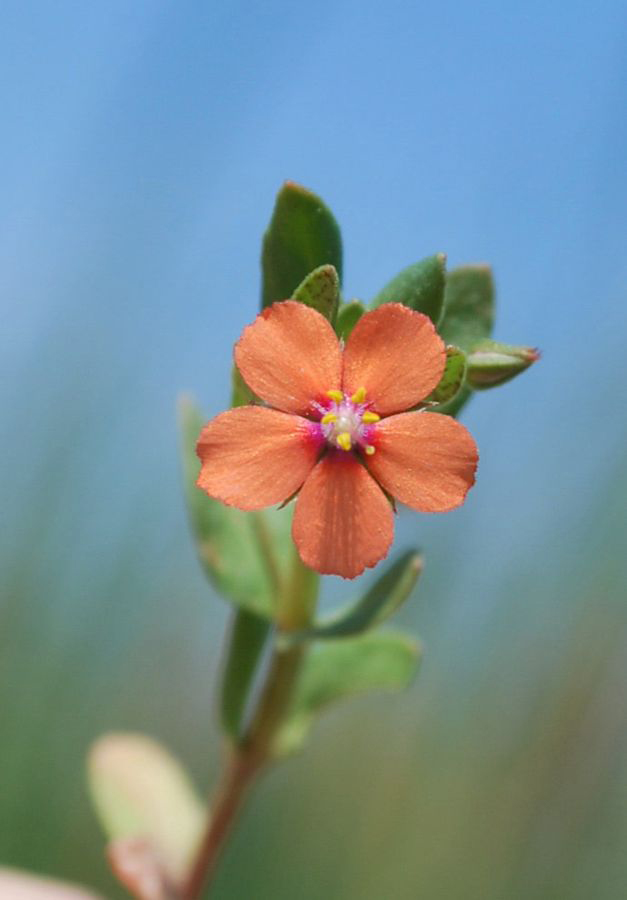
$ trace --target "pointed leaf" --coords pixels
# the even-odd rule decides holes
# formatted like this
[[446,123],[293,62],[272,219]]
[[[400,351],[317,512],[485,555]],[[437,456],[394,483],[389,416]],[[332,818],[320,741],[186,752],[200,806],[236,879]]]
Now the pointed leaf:
[[468,353],[477,342],[490,336],[492,330],[494,317],[494,286],[490,267],[486,265],[467,265],[455,269],[447,274],[444,298],[444,313],[438,329],[441,336],[447,343],[454,344]]
[[341,304],[339,308],[336,323],[336,330],[339,337],[346,341],[355,326],[361,317],[366,312],[365,306],[358,300],[354,299],[344,304]]
[[263,281],[262,292],[262,307],[292,297],[295,290],[311,271],[320,266],[329,264],[335,267],[341,284],[342,274],[342,248],[340,230],[331,212],[318,196],[294,182],[286,182],[279,192],[271,220],[263,239],[262,258]]
[[333,265],[325,265],[317,268],[307,275],[294,292],[292,299],[315,309],[333,324],[335,320],[339,303],[340,285],[338,273]]
[[160,744],[142,734],[106,734],[93,745],[88,758],[88,779],[91,796],[96,812],[107,835],[113,842],[123,842],[124,847],[143,847],[142,859],[157,858],[167,878],[174,884],[180,883],[185,876],[206,824],[206,811],[182,767]]
[[194,450],[204,419],[187,397],[180,402],[180,419],[184,484],[190,522],[196,541],[199,558],[208,577],[218,590],[233,603],[263,617],[271,619],[275,613],[277,590],[291,559],[291,508],[247,513],[225,505],[209,497],[195,485],[201,464]]
[[427,399],[428,403],[442,404],[450,402],[462,389],[465,380],[467,363],[464,351],[453,345],[448,345],[446,349],[446,363],[445,370],[439,384],[433,392]]
[[305,659],[297,684],[289,713],[277,737],[275,749],[279,755],[291,752],[299,748],[316,716],[329,706],[342,699],[370,691],[398,691],[408,686],[416,674],[420,657],[420,646],[414,639],[400,632],[390,631],[363,635],[314,645]]
[[221,720],[224,731],[236,742],[243,733],[245,712],[257,669],[269,632],[270,626],[268,621],[255,615],[244,609],[235,611],[231,629],[222,679],[221,702]]
[[411,550],[404,553],[384,571],[365,594],[353,605],[309,629],[294,634],[291,639],[295,641],[316,639],[342,638],[362,633],[392,616],[409,598],[423,570],[423,558],[420,553]]
[[406,268],[393,278],[373,300],[371,305],[373,308],[385,303],[393,302],[402,303],[417,311],[428,315],[436,325],[439,321],[442,310],[445,286],[446,257],[443,253],[438,253]]
[[473,346],[468,358],[468,372],[467,379],[470,386],[476,390],[485,389],[502,385],[518,375],[539,359],[539,353],[535,348],[510,345],[489,340],[484,340]]

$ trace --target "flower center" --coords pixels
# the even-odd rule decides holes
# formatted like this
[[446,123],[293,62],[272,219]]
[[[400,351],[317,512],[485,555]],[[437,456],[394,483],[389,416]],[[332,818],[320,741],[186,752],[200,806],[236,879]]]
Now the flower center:
[[331,390],[326,393],[330,403],[320,422],[322,433],[328,444],[347,452],[358,446],[368,455],[372,455],[376,449],[370,442],[373,436],[373,427],[380,418],[377,414],[369,410],[366,400],[366,392],[364,388],[360,388],[351,397],[338,390]]

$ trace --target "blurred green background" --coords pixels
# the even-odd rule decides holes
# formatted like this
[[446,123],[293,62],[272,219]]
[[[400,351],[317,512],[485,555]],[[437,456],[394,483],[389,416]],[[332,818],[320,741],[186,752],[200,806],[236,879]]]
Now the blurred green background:
[[[415,599],[398,618],[427,645],[424,665],[416,685],[402,696],[356,700],[324,718],[304,753],[268,775],[260,785],[223,862],[215,895],[221,898],[365,900],[618,900],[627,884],[627,639],[625,525],[627,462],[623,361],[627,329],[624,240],[625,144],[624,5],[456,4],[321,2],[313,13],[292,4],[123,2],[84,4],[2,4],[0,69],[5,128],[0,154],[3,207],[0,235],[0,430],[3,527],[0,539],[0,862],[89,883],[111,898],[120,896],[108,873],[84,786],[84,757],[92,739],[108,729],[143,730],[161,739],[187,764],[204,792],[217,772],[219,749],[212,705],[227,609],[204,583],[188,536],[178,468],[175,403],[178,390],[193,390],[210,416],[227,404],[231,345],[258,307],[260,239],[281,180],[292,177],[323,195],[345,232],[346,292],[368,299],[402,266],[442,249],[453,264],[486,259],[495,266],[498,294],[497,339],[540,345],[545,358],[516,382],[475,398],[463,416],[482,451],[478,482],[463,510],[434,519],[401,512],[396,547],[422,546],[428,564]],[[351,596],[355,587],[328,578],[325,604]]]

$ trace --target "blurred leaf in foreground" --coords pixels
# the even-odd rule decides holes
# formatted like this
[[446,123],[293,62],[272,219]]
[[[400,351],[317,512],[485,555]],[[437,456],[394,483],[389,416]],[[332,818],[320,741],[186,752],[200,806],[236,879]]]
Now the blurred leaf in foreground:
[[111,841],[109,853],[115,872],[130,886],[124,875],[139,871],[145,881],[152,881],[155,885],[155,897],[161,870],[169,883],[176,885],[182,883],[206,824],[206,810],[181,765],[156,741],[139,734],[112,733],[101,738],[91,748],[88,761],[88,782],[94,807],[105,832]]
[[55,880],[37,876],[22,871],[6,868],[0,868],[0,899],[5,900],[101,900],[101,896],[91,892],[84,888]]

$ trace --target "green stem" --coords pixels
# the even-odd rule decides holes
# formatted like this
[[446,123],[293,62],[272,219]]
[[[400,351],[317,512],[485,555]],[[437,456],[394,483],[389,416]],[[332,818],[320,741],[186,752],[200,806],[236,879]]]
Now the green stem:
[[268,528],[267,520],[263,512],[263,510],[250,512],[252,526],[265,563],[267,572],[271,585],[277,596],[281,595],[283,586],[281,576],[274,549],[272,545],[272,536]]
[[280,630],[286,632],[297,631],[307,626],[312,620],[317,602],[319,583],[319,578],[318,574],[304,565],[301,561],[294,546],[292,547],[293,559],[290,573],[280,597],[280,601],[277,613],[277,624]]
[[266,762],[272,754],[272,745],[273,739],[287,713],[292,694],[304,656],[304,645],[300,644],[284,650],[275,649],[270,665],[265,687],[256,711],[252,719],[248,733],[244,741],[244,746],[249,748],[252,753]]
[[197,900],[214,875],[221,851],[225,845],[239,810],[243,803],[247,792],[259,771],[257,761],[250,755],[236,750],[231,756],[226,766],[212,803],[209,823],[197,852],[196,857],[186,883],[180,893],[181,900]]
[[[180,893],[180,900],[198,900],[205,888],[209,886],[237,816],[254,781],[272,760],[272,747],[275,736],[287,713],[306,650],[305,643],[283,648],[276,641],[265,682],[249,725],[241,742],[231,745],[228,758],[211,806],[209,822],[186,883]],[[309,624],[315,610],[319,577],[304,566],[295,554],[291,575],[284,591],[279,595],[281,602],[279,608],[283,613],[280,624],[281,630],[298,630]]]

